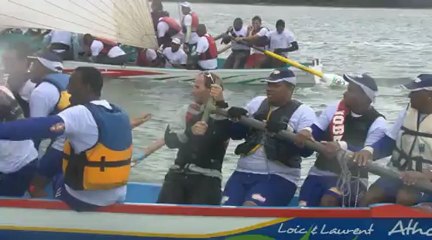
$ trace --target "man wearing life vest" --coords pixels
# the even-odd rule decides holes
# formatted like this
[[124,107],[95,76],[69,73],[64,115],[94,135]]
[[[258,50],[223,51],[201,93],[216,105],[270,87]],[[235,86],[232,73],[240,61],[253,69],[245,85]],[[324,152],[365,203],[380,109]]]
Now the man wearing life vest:
[[[255,16],[252,20],[252,26],[248,27],[248,37],[237,37],[236,40],[239,41],[245,41],[251,44],[255,47],[260,48],[264,50],[267,43],[264,41],[262,41],[262,37],[265,37],[269,31],[267,28],[262,26],[262,21],[259,16]],[[252,54],[248,58],[246,63],[245,68],[261,68],[265,61],[266,57],[263,53],[257,50],[252,49]]]
[[67,60],[73,60],[74,56],[72,46],[73,37],[73,33],[72,32],[62,31],[52,30],[49,34],[45,35],[44,40],[47,44],[49,49],[59,55],[64,61]]
[[78,67],[72,75],[68,87],[68,91],[71,95],[70,99],[72,106],[60,113],[49,117],[28,119],[0,124],[0,139],[20,140],[34,138],[54,138],[64,134],[66,138],[63,152],[64,156],[62,166],[63,173],[58,175],[54,180],[55,198],[62,200],[70,207],[78,211],[93,210],[101,206],[105,206],[124,201],[126,194],[126,185],[129,177],[132,152],[132,138],[131,127],[128,115],[121,109],[105,100],[100,99],[103,82],[101,73],[93,67]]
[[324,153],[319,153],[316,160],[300,190],[299,204],[304,207],[333,206],[355,207],[359,206],[361,198],[366,192],[368,185],[368,173],[366,169],[355,166],[349,169],[352,176],[350,184],[351,188],[351,193],[343,192],[337,183],[342,172],[342,168],[336,158],[336,151],[341,148],[346,150],[357,151],[363,147],[374,143],[384,136],[387,125],[383,116],[372,107],[378,89],[375,80],[367,74],[360,75],[359,76],[346,74],[343,77],[349,84],[342,100],[337,103],[329,105],[313,125],[297,133],[297,142],[298,146],[303,147],[305,139],[313,139],[316,141],[323,141],[328,151]]
[[196,66],[201,70],[212,70],[217,69],[217,58],[218,56],[216,44],[214,38],[209,34],[207,32],[206,26],[203,24],[199,24],[197,32],[199,37],[200,37],[195,51],[191,54],[193,61],[197,63]]
[[160,18],[165,16],[169,16],[169,14],[168,12],[163,10],[162,0],[152,0],[151,3],[151,15],[153,23],[154,29],[156,32],[157,30],[157,25],[159,21]]
[[225,44],[231,43],[231,48],[232,52],[226,60],[224,64],[224,69],[240,69],[244,68],[246,61],[250,54],[250,47],[243,44],[238,43],[230,40],[233,38],[242,37],[246,37],[248,33],[247,27],[243,26],[243,22],[241,18],[236,18],[233,23],[233,26],[229,28],[226,34],[223,38],[222,42]]
[[230,136],[231,121],[226,118],[211,114],[207,122],[203,121],[202,119],[207,101],[215,100],[217,107],[226,108],[227,104],[224,102],[222,90],[222,81],[216,74],[204,72],[197,75],[192,93],[194,97],[194,103],[190,105],[185,117],[185,129],[180,132],[171,131],[168,125],[165,135],[165,142],[168,147],[174,149],[179,149],[177,155],[174,165],[171,166],[166,176],[159,196],[158,203],[186,204],[196,204],[219,205],[221,200],[222,168],[222,164]]
[[184,39],[184,43],[185,43],[184,47],[186,52],[188,53],[192,53],[195,49],[200,37],[199,37],[197,32],[199,23],[199,19],[197,14],[191,10],[191,4],[188,2],[182,2],[181,5],[181,9],[183,16],[181,23],[182,29],[183,29]]
[[[36,171],[38,153],[34,146],[33,141],[29,140],[12,141],[10,140],[2,140],[0,143],[0,196],[15,197],[21,197],[25,194]],[[15,99],[11,91],[10,91],[4,86],[0,86],[0,122],[2,123],[16,120],[23,117],[21,108]]]
[[252,129],[239,124],[234,125],[231,131],[232,138],[238,140],[245,139],[245,142],[237,146],[235,153],[240,156],[236,169],[229,179],[225,187],[222,202],[226,205],[239,206],[243,205],[250,206],[287,206],[293,197],[300,182],[302,157],[309,157],[313,152],[306,149],[301,149],[290,142],[276,137],[274,133],[284,130],[291,130],[297,132],[313,123],[316,117],[314,112],[309,106],[291,98],[297,81],[292,70],[285,69],[283,70],[274,70],[266,80],[267,84],[267,96],[260,96],[255,98],[246,105],[246,109],[236,107],[232,107],[228,110],[228,114],[231,119],[237,119],[242,116],[248,115],[258,120],[266,122],[267,132]]
[[[50,51],[46,51],[39,54],[34,60],[30,69],[31,81],[37,85],[31,94],[29,103],[30,109],[30,117],[34,118],[39,117],[45,117],[59,113],[70,106],[70,95],[67,91],[70,76],[62,73],[63,67],[61,58],[56,54]],[[45,196],[44,188],[51,178],[61,170],[61,161],[63,154],[64,137],[60,137],[52,140],[45,153],[39,161],[38,168],[38,172],[33,182],[34,187],[30,193],[33,197]],[[35,145],[39,150],[40,139],[34,139]]]
[[[287,57],[289,52],[297,51],[299,49],[298,44],[293,33],[290,30],[285,28],[285,22],[280,19],[276,23],[276,30],[271,31],[266,34],[265,38],[268,45],[268,50],[280,55]],[[267,57],[266,64],[265,62],[266,67],[275,68],[282,67],[286,65],[286,63],[280,61],[270,57]]]
[[183,35],[181,31],[181,27],[177,20],[171,17],[167,16],[160,18],[158,23],[157,26],[157,34],[159,47],[163,45],[163,49],[169,46],[172,40],[172,38],[177,38],[182,39]]
[[3,64],[4,68],[3,70],[5,75],[2,77],[7,80],[7,86],[12,92],[16,100],[20,106],[23,111],[24,117],[30,117],[29,102],[30,96],[32,92],[36,85],[35,83],[31,82],[30,78],[32,78],[28,72],[29,66],[28,56],[32,54],[30,48],[26,43],[17,43],[10,45],[3,54],[2,59]]
[[103,64],[120,65],[127,63],[128,57],[126,53],[120,48],[116,42],[106,39],[96,38],[90,34],[86,34],[83,36],[83,40],[86,56],[90,56],[90,61]]
[[[375,143],[367,146],[362,150],[356,154],[355,159],[361,166],[365,166],[367,160],[378,159],[391,155],[391,159],[388,166],[402,172],[402,178],[408,183],[418,179],[425,180],[424,175],[429,175],[432,168],[432,74],[421,74],[413,81],[404,86],[410,90],[409,96],[410,102],[406,108],[400,114],[392,128],[387,131],[385,136]],[[416,191],[402,181],[383,177],[381,177],[370,187],[363,201],[364,206],[377,203],[395,203],[408,206],[423,202],[432,202],[432,196],[428,194]]]

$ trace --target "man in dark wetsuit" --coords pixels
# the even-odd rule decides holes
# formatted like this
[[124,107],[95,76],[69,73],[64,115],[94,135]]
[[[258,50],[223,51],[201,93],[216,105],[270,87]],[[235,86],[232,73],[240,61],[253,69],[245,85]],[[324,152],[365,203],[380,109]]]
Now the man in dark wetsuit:
[[216,101],[216,105],[220,107],[228,107],[223,99],[221,81],[215,74],[205,73],[200,73],[196,78],[193,89],[194,103],[190,105],[186,117],[186,128],[184,132],[178,133],[171,132],[168,126],[165,136],[165,143],[170,148],[178,148],[177,157],[173,166],[171,166],[166,176],[159,196],[158,203],[184,204],[199,204],[216,205],[220,204],[221,198],[221,184],[222,176],[221,172],[223,159],[225,154],[229,139],[229,130],[231,126],[230,120],[216,115],[210,115],[208,122],[202,121],[203,111],[208,100],[212,101],[211,97]]

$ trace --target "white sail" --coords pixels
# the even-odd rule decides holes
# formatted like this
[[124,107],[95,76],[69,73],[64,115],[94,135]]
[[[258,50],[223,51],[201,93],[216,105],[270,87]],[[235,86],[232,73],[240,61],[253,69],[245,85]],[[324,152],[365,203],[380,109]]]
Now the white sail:
[[89,33],[95,36],[110,39],[125,44],[138,47],[149,48],[157,48],[157,42],[147,0],[0,0],[0,28],[19,28],[23,27],[30,28],[53,29],[61,30],[84,34]]

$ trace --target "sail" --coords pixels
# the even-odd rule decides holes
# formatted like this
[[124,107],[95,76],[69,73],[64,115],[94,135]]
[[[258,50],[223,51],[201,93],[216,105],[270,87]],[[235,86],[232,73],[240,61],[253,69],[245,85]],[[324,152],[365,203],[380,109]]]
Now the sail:
[[157,48],[157,42],[147,0],[0,0],[0,28],[30,28],[53,29],[85,34],[89,33],[95,36],[110,39],[126,45],[147,48]]

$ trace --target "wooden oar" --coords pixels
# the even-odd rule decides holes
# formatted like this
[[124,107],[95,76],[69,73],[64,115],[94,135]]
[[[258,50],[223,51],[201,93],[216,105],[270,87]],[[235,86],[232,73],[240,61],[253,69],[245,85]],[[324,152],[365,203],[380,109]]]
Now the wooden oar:
[[[376,163],[370,160],[369,160],[366,167],[368,171],[372,173],[383,177],[387,177],[396,179],[400,179],[400,173],[380,166]],[[239,121],[241,123],[248,126],[259,130],[266,131],[265,123],[252,118],[245,117],[241,117]],[[412,185],[412,187],[422,192],[432,194],[432,183],[428,182],[417,182],[416,184]],[[314,141],[306,141],[304,146],[315,151],[320,152],[324,152],[326,149],[324,145],[318,142]],[[284,130],[277,134],[278,137],[286,139],[290,141],[294,141],[296,135],[294,133]],[[353,157],[353,153],[349,151],[340,150],[338,153],[338,157],[344,156],[351,160]],[[222,109],[217,108],[213,111],[217,114],[228,117],[227,111]]]
[[329,74],[327,74],[320,71],[316,69],[308,67],[288,58],[274,53],[270,51],[261,49],[252,45],[245,41],[236,41],[235,38],[231,38],[235,41],[241,44],[246,45],[254,49],[263,53],[268,56],[290,65],[306,72],[316,76],[320,77],[322,81],[329,85],[331,84],[340,85],[345,85],[345,83],[344,79],[340,76],[336,74],[327,73]]

